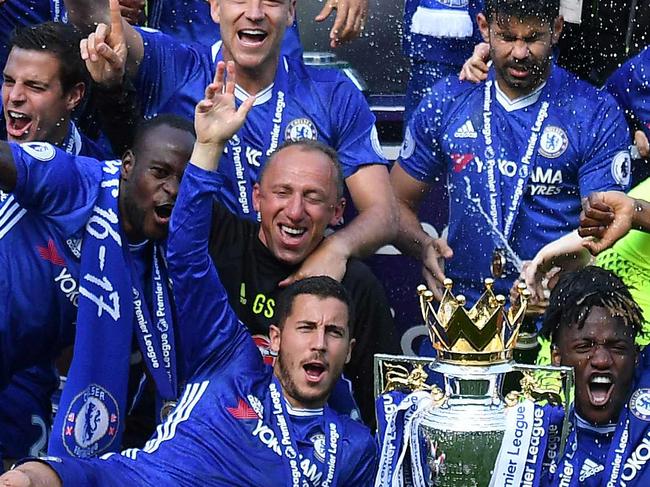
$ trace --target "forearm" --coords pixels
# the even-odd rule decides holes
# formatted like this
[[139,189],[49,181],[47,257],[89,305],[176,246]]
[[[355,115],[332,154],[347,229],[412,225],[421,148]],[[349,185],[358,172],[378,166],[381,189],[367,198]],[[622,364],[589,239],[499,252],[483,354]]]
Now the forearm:
[[95,97],[103,131],[108,138],[115,155],[120,156],[133,146],[133,138],[137,127],[143,119],[137,94],[130,80],[126,79],[122,85],[108,88],[97,85],[95,89]]
[[424,246],[434,239],[424,231],[414,209],[403,202],[398,201],[399,215],[399,230],[394,242],[395,246],[404,254],[415,258],[421,261],[423,253]]
[[0,141],[0,190],[7,192],[11,192],[15,188],[17,176],[17,173],[13,155],[8,143]]
[[190,162],[196,166],[207,171],[216,171],[218,168],[219,161],[224,149],[225,143],[201,143],[197,141],[194,146]]
[[632,228],[638,230],[646,232],[650,232],[650,203],[646,201],[638,199],[634,199],[635,207],[632,219]]
[[[38,461],[31,461],[18,466],[15,470],[8,472],[1,477],[3,481],[2,485],[22,485],[32,487],[58,487],[62,486],[61,480],[55,471],[48,464]],[[11,483],[3,483],[8,482],[7,478],[11,478]]]
[[561,268],[577,266],[582,267],[588,264],[591,258],[588,250],[584,248],[582,239],[576,230],[571,232],[556,240],[551,242],[543,247],[536,255],[534,259],[538,267],[541,272],[546,272],[556,266]]
[[329,237],[330,243],[343,251],[347,258],[353,257],[362,258],[369,256],[381,246],[389,242],[395,238],[398,225],[397,213],[393,198],[388,202],[364,209],[346,226]]

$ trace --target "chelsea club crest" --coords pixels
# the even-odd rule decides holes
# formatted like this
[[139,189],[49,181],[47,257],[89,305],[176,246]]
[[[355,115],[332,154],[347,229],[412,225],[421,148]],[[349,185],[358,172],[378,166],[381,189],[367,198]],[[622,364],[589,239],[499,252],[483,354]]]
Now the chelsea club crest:
[[635,391],[632,395],[629,402],[629,410],[639,419],[646,421],[650,421],[650,389],[646,388],[642,388]]
[[298,118],[300,119],[295,119],[288,123],[285,132],[285,139],[290,141],[309,140],[317,140],[318,134],[317,130],[313,122],[307,118]]
[[540,138],[539,147],[539,152],[543,157],[550,158],[556,158],[562,155],[566,151],[568,144],[568,138],[565,131],[561,128],[556,126],[546,126],[544,129]]
[[67,451],[75,457],[88,457],[97,455],[106,451],[115,438],[119,427],[119,411],[117,403],[111,394],[104,388],[95,384],[91,384],[74,398],[66,414],[63,429],[63,442]]

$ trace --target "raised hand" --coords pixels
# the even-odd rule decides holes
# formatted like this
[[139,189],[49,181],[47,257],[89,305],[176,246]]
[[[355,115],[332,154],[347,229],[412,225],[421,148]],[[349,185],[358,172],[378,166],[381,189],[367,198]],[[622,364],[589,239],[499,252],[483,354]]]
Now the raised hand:
[[253,105],[255,98],[250,96],[237,110],[234,95],[236,78],[234,62],[230,61],[226,64],[222,60],[218,64],[213,82],[206,87],[204,99],[199,102],[195,109],[195,118],[194,122],[197,138],[191,162],[207,170],[214,170],[226,142],[240,129]]
[[479,83],[487,79],[489,69],[488,62],[490,59],[490,48],[488,43],[482,42],[475,46],[471,57],[466,60],[459,75],[459,80],[467,80],[475,83]]
[[632,228],[635,201],[623,192],[613,191],[602,192],[592,193],[582,201],[583,210],[580,216],[580,225],[578,232],[581,237],[593,237],[593,239],[585,240],[583,244],[594,256],[610,247]]
[[368,8],[368,0],[328,0],[322,10],[315,18],[316,22],[321,22],[327,19],[335,9],[337,12],[336,17],[330,33],[330,47],[335,48],[340,45],[357,37],[364,29]]
[[98,24],[96,30],[80,42],[81,57],[85,61],[87,68],[95,82],[107,88],[116,87],[122,84],[124,76],[128,51],[122,26],[122,19],[118,0],[110,0],[110,9],[111,23],[110,27],[102,23]]

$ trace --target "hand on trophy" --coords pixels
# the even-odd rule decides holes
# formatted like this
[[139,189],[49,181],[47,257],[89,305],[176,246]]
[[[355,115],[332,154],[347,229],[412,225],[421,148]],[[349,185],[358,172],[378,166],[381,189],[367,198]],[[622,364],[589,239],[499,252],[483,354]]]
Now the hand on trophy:
[[422,248],[422,258],[423,266],[422,270],[423,276],[428,287],[433,293],[436,300],[441,301],[444,290],[443,283],[446,277],[444,273],[444,260],[453,257],[453,251],[449,246],[444,238],[430,239]]

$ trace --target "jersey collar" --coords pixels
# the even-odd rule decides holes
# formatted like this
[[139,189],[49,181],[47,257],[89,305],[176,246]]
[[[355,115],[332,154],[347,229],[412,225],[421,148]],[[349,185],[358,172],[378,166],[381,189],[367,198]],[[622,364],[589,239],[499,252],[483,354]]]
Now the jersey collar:
[[500,88],[498,83],[495,79],[496,98],[499,103],[507,112],[511,112],[517,110],[533,105],[537,102],[543,89],[546,85],[548,81],[545,81],[537,88],[533,92],[518,98],[511,100],[508,97]]

